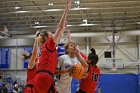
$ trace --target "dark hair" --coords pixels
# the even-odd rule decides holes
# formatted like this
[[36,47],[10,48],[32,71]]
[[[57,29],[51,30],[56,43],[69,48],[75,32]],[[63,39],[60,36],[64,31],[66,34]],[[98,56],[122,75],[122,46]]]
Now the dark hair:
[[41,30],[39,33],[40,36],[44,36],[49,34],[47,33],[50,31],[46,30]]
[[96,66],[96,64],[97,64],[99,59],[97,54],[96,53],[95,49],[93,48],[91,48],[91,53],[88,54],[88,59],[92,61],[91,62],[90,64],[93,64],[91,65]]
[[26,60],[30,58],[32,54],[32,52],[28,55],[25,53],[22,54],[23,60]]

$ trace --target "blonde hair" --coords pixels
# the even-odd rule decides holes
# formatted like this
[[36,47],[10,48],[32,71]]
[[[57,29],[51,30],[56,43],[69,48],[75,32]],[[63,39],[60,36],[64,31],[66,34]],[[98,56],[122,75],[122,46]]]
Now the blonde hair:
[[66,55],[67,54],[68,54],[67,50],[70,44],[76,44],[72,41],[68,41],[70,42],[66,42],[64,45]]

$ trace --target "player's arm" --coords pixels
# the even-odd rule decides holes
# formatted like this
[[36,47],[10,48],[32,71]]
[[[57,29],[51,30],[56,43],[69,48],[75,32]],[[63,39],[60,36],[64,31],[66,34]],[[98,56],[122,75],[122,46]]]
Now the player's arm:
[[66,21],[68,11],[71,5],[71,0],[67,0],[67,2],[66,7],[62,16],[58,24],[57,30],[56,31],[53,37],[54,42],[57,43],[59,42],[59,40],[61,37],[65,29],[67,24]]
[[58,64],[57,65],[55,74],[58,75],[63,74],[67,72],[66,70],[61,70],[62,66],[64,63],[63,57],[61,55],[58,59]]
[[79,62],[80,62],[85,69],[85,72],[89,71],[88,70],[88,65],[86,61],[82,56],[78,46],[75,48],[75,53]]
[[38,43],[38,39],[35,39],[35,41],[33,47],[32,54],[29,61],[28,65],[28,69],[33,69],[36,64],[37,59],[36,61],[37,55]]

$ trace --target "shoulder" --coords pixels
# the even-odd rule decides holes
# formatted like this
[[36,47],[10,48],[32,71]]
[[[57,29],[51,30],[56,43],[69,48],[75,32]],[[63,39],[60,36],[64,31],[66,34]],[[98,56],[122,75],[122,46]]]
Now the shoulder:
[[101,74],[100,73],[100,69],[97,65],[95,68],[97,73]]
[[96,68],[97,70],[101,70],[100,69],[97,65]]
[[67,60],[67,55],[61,55],[58,59],[59,61],[63,61]]
[[58,58],[68,58],[68,55],[62,55]]

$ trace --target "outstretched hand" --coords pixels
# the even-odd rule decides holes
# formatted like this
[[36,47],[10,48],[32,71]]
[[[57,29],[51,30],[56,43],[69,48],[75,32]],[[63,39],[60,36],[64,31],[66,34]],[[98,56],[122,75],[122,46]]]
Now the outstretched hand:
[[75,55],[78,56],[80,55],[80,50],[78,45],[77,44],[74,50]]
[[67,38],[69,42],[72,42],[71,34],[70,31],[67,31]]
[[35,34],[36,37],[39,37],[40,31],[38,29]]
[[67,0],[67,7],[70,8],[71,6],[71,4],[72,0]]

